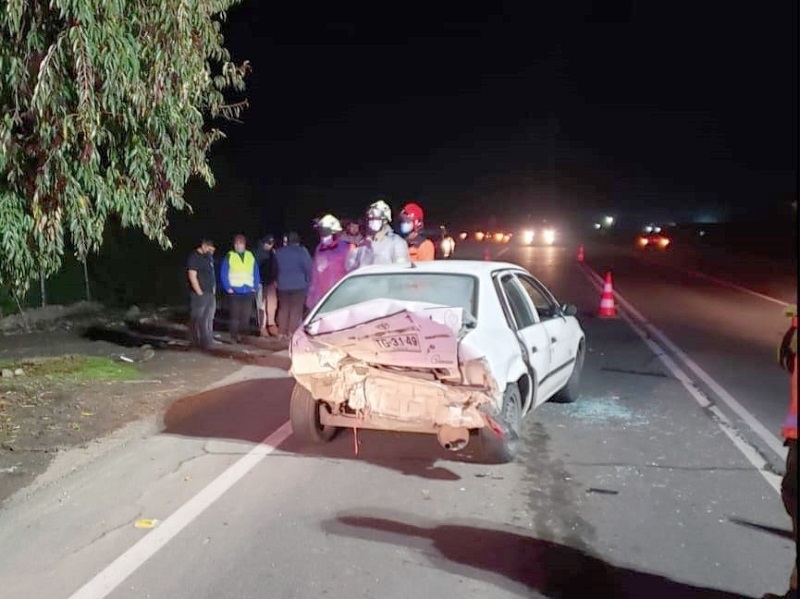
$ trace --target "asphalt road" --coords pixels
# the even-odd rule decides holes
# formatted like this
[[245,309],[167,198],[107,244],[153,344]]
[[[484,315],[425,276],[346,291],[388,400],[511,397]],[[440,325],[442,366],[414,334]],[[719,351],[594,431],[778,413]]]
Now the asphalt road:
[[[779,457],[758,449],[759,436],[715,394],[704,386],[678,357],[665,363],[624,318],[606,321],[595,317],[600,297],[589,270],[577,263],[572,249],[507,250],[500,259],[515,260],[532,270],[563,301],[577,304],[589,345],[582,398],[573,405],[546,404],[525,420],[523,455],[513,464],[487,467],[469,454],[446,454],[430,437],[362,432],[358,456],[349,430],[313,454],[293,443],[287,421],[291,381],[281,369],[249,366],[217,388],[175,404],[166,416],[164,430],[156,431],[147,423],[134,425],[110,441],[58,458],[47,478],[0,510],[0,587],[3,597],[91,598],[318,597],[602,597],[760,597],[765,591],[785,591],[794,552],[794,543],[786,538],[790,525],[774,486],[777,477],[757,467],[759,456],[780,471]],[[771,359],[786,323],[777,304],[708,281],[675,279],[622,253],[592,250],[586,264],[601,274],[611,267],[619,294],[740,401],[755,420],[777,435],[789,384]],[[151,529],[133,526],[141,518],[158,520]]]

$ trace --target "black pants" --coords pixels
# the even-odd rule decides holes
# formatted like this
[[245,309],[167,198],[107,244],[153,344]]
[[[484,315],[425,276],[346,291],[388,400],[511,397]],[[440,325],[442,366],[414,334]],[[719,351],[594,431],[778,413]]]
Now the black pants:
[[216,299],[214,293],[204,293],[201,297],[193,292],[190,297],[190,324],[191,340],[193,345],[202,349],[208,349],[211,345],[213,341],[213,322],[216,309]]
[[282,290],[278,289],[278,296],[277,322],[280,334],[287,335],[291,335],[300,325],[304,315],[305,302],[307,294],[306,290]]
[[234,293],[228,295],[229,301],[229,331],[231,336],[234,341],[240,336],[249,332],[250,328],[250,321],[255,300],[253,294],[238,294]]
[[[781,488],[782,499],[786,510],[792,521],[792,529],[795,542],[797,539],[797,515],[798,493],[798,469],[797,440],[787,440],[785,444],[788,446],[788,450],[786,466],[786,472],[783,478]],[[795,565],[791,575],[790,587],[793,591],[797,589],[797,554],[796,552]]]

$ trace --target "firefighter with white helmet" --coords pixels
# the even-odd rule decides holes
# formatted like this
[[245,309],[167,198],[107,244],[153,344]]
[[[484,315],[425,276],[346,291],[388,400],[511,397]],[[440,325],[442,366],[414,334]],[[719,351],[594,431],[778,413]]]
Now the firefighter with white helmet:
[[347,263],[348,271],[364,266],[380,264],[405,264],[410,263],[408,245],[405,240],[394,232],[390,225],[391,221],[391,209],[384,200],[377,200],[370,205],[366,213],[366,236],[363,241],[350,251]]
[[320,241],[315,250],[313,258],[310,284],[306,302],[307,307],[313,308],[316,304],[346,273],[346,263],[350,250],[350,244],[340,239],[340,235],[343,229],[339,220],[331,214],[326,214],[317,220],[314,225],[320,237]]

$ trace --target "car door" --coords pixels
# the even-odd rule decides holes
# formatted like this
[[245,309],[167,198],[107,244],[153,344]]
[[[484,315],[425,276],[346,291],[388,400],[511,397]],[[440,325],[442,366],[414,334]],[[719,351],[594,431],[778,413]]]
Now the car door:
[[517,278],[535,308],[539,321],[547,331],[550,343],[551,358],[548,376],[549,388],[556,392],[567,382],[572,371],[571,365],[574,364],[576,347],[567,322],[561,311],[559,304],[548,290],[539,281],[532,277],[518,273]]
[[535,397],[531,397],[531,403],[533,407],[541,403],[544,390],[546,398],[547,389],[541,386],[540,382],[551,369],[550,361],[551,357],[549,335],[546,329],[538,322],[533,305],[521,284],[512,273],[503,273],[498,278],[499,290],[502,294],[502,299],[511,317],[508,322],[516,332],[521,345],[524,349],[523,358],[535,375],[537,392]]

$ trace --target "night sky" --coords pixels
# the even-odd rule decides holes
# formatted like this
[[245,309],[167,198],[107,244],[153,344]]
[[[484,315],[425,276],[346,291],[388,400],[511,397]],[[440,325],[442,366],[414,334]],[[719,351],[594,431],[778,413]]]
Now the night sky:
[[418,198],[428,210],[428,224],[528,214],[559,214],[589,221],[606,212],[630,219],[752,218],[782,211],[797,195],[797,3],[791,0],[752,4],[642,1],[483,3],[487,8],[470,10],[467,3],[285,3],[248,0],[231,10],[225,32],[235,60],[252,62],[247,94],[251,105],[239,123],[224,126],[229,138],[212,149],[212,163],[219,182],[212,192],[192,184],[186,195],[195,208],[191,229],[207,228],[225,237],[235,227],[253,234],[307,226],[311,218],[329,210],[341,216],[358,216],[375,195],[387,194],[397,209],[405,201]]

